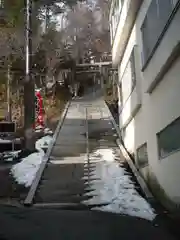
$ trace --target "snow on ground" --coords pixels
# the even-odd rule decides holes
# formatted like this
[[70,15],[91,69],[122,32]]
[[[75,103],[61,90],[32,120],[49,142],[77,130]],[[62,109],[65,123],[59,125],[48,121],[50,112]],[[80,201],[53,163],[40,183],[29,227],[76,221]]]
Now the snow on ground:
[[43,129],[36,129],[35,132],[38,133],[42,132]]
[[0,137],[0,143],[12,143],[12,140],[5,139],[1,139]]
[[16,164],[12,167],[11,172],[13,176],[19,184],[25,185],[25,187],[27,187],[31,186],[32,183],[38,170],[44,156],[44,151],[42,150],[40,151],[39,151],[29,155],[28,157],[24,158],[23,158],[21,162]]
[[53,138],[49,136],[45,136],[36,141],[36,150],[37,148],[38,152],[33,153],[28,156],[24,158],[23,158],[21,162],[14,165],[13,166],[11,169],[11,173],[19,185],[20,184],[25,185],[25,187],[30,187],[34,179],[42,161],[45,154],[43,150],[41,149],[47,148],[50,143],[52,139]]
[[43,148],[47,148],[51,141],[52,141],[52,137],[48,135],[46,136],[45,136],[36,141],[36,148],[37,150],[41,150]]
[[40,130],[38,129],[42,130],[43,128],[43,126],[39,125],[35,127],[37,128],[34,130]]
[[45,134],[53,134],[53,131],[48,128],[45,128],[44,131]]
[[6,162],[10,162],[14,160],[14,158],[17,158],[19,154],[21,151],[22,150],[20,150],[16,151],[6,152],[7,153],[3,154],[3,157]]
[[[18,155],[20,151],[6,151],[8,152],[4,152],[0,154],[3,160],[3,161],[10,162],[14,160],[14,158],[18,157]],[[0,138],[0,143],[2,143],[6,144],[11,143],[13,149],[13,140],[8,139],[4,139]],[[20,141],[20,138],[15,138],[14,141]]]
[[95,204],[108,203],[108,205],[94,209],[105,211],[108,211],[127,215],[134,216],[142,218],[149,220],[153,220],[156,216],[154,211],[146,200],[142,197],[139,194],[136,190],[134,184],[130,178],[128,172],[117,162],[115,160],[116,157],[113,149],[99,149],[90,155],[90,161],[92,160],[96,161],[96,167],[94,171],[94,176],[91,177],[98,180],[90,180],[91,185],[94,190],[86,195],[93,196],[92,198],[82,203],[87,204]]
[[53,134],[53,131],[51,129],[47,128],[44,129],[42,126],[37,126],[35,130],[36,133],[43,132],[45,133],[43,134]]

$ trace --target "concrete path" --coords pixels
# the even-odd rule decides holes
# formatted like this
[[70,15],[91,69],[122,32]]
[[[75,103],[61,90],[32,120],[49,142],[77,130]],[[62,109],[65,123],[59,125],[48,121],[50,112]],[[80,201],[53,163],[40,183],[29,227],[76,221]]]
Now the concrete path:
[[48,239],[57,240],[121,240],[157,240],[161,239],[166,240],[176,240],[169,235],[166,231],[155,227],[149,222],[144,220],[110,213],[87,211],[76,211],[53,209],[20,209],[12,207],[4,207],[0,206],[0,239],[3,240],[50,240]]
[[[52,152],[51,158],[45,171],[40,186],[36,195],[35,202],[38,203],[79,203],[90,198],[91,197],[85,195],[89,190],[89,186],[86,180],[83,179],[86,169],[85,165],[88,160],[88,152],[91,152],[101,145],[115,146],[115,137],[113,137],[114,132],[112,128],[111,122],[108,118],[110,117],[103,99],[99,96],[93,99],[91,93],[83,98],[73,100],[68,110],[65,120],[57,138],[57,140]],[[94,167],[89,165],[89,171],[92,171]],[[89,142],[87,144],[87,137],[89,138]]]
[[[93,171],[99,163],[95,162],[89,162],[89,155],[98,148],[116,148],[115,140],[116,136],[110,120],[109,112],[104,104],[100,94],[93,95],[89,93],[84,98],[73,100],[71,104],[64,124],[60,132],[53,150],[51,158],[45,171],[34,202],[41,204],[44,203],[74,203],[78,204],[91,198],[88,193],[93,191],[91,183],[93,180]],[[97,240],[136,239],[156,240],[157,239],[169,240],[174,238],[164,230],[154,226],[153,223],[139,218],[104,212],[79,210],[78,208],[62,210],[56,206],[55,209],[45,207],[41,208],[24,208],[6,207],[0,206],[0,239],[9,240],[32,240],[47,240],[51,239],[56,240],[73,240],[78,239]]]

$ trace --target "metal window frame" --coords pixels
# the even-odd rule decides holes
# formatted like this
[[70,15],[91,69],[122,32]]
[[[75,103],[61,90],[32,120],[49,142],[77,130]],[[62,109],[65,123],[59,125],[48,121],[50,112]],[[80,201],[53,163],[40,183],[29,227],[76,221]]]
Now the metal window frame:
[[[149,161],[147,147],[147,142],[144,143],[137,148],[136,151],[136,161],[139,168],[143,168],[149,165]],[[147,161],[145,162],[140,164],[139,162],[138,151],[143,148],[145,147],[146,148],[147,156]]]
[[[118,25],[120,18],[122,10],[124,4],[124,0],[118,0],[119,4],[118,15],[117,20],[117,24],[112,24],[111,23],[112,27],[112,46],[114,42],[114,41],[117,31]],[[116,0],[114,2],[113,0],[112,8],[109,19],[110,19],[110,22],[112,23],[112,18],[114,17],[115,19],[114,12],[115,8],[115,4]],[[116,26],[113,26],[114,25]]]
[[173,150],[167,153],[168,154],[163,154],[162,156],[160,149],[161,151],[161,148],[159,140],[161,134],[169,128],[173,126],[174,126],[177,121],[180,121],[180,116],[174,120],[166,126],[160,131],[157,133],[156,134],[157,143],[158,151],[158,156],[160,160],[161,160],[179,151],[180,151],[180,147],[179,147],[175,150]]
[[[145,45],[143,35],[144,22],[145,22],[148,12],[149,8],[148,8],[147,13],[142,24],[140,28],[141,32],[142,44],[143,45],[142,48],[141,57],[142,67],[141,71],[143,72],[148,65],[153,56],[156,51],[156,50],[161,42],[169,26],[178,10],[179,10],[180,6],[180,0],[177,0],[177,1],[174,5],[173,0],[171,0],[173,7],[168,19],[165,24],[165,25],[162,29],[162,31],[160,31],[159,36],[157,39],[156,44],[155,42],[154,46],[146,58],[145,57],[145,52],[144,47]],[[150,3],[150,5],[149,7],[152,5]]]
[[[120,113],[121,113],[126,103],[132,94],[135,88],[137,83],[136,72],[136,65],[135,58],[136,60],[135,56],[137,47],[137,45],[135,44],[132,49],[131,54],[130,52],[130,56],[126,65],[124,71],[120,80],[120,81],[122,84],[122,80],[126,72],[128,65],[129,64],[131,60],[132,54],[134,54],[134,67],[135,75],[134,73],[135,78],[134,85],[133,83],[131,89],[130,93],[126,99],[123,105],[122,106],[122,107],[120,111]],[[132,74],[132,69],[131,72]],[[123,100],[123,95],[122,98]]]

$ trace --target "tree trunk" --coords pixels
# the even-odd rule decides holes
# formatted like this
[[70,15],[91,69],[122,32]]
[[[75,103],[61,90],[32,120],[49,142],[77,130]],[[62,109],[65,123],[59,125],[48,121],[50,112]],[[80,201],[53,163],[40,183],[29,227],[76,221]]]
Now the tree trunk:
[[12,121],[12,111],[11,96],[11,72],[10,74],[11,69],[10,71],[11,67],[9,63],[8,65],[7,76],[7,99],[8,111],[8,115],[7,117],[8,121]]
[[49,26],[50,17],[50,13],[49,15],[50,11],[49,6],[46,5],[45,10],[45,35],[47,32],[47,30]]
[[32,72],[31,74],[32,68],[32,21],[32,17],[31,13],[32,9],[32,0],[26,0],[26,76],[24,86],[24,125],[25,145],[26,149],[33,151],[35,148],[34,130],[35,116],[35,85],[34,80],[32,77]]

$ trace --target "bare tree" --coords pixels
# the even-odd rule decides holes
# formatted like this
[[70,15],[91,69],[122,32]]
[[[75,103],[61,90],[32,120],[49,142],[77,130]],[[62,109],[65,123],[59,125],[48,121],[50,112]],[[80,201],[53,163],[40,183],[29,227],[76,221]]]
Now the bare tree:
[[23,56],[23,36],[22,32],[18,31],[14,31],[11,29],[1,29],[0,34],[0,52],[1,66],[2,70],[7,71],[7,75],[6,73],[7,79],[7,92],[8,116],[8,120],[11,121],[11,85],[13,80],[13,76],[11,71],[12,65],[13,62],[18,58]]
[[[26,78],[23,79],[24,87],[24,125],[26,141],[26,147],[30,150],[34,150],[34,142],[32,139],[32,134],[28,131],[31,129],[33,133],[34,115],[34,87],[30,71],[31,71],[32,45],[32,39],[35,35],[37,37],[37,25],[38,21],[37,17],[38,13],[37,11],[31,12],[31,8],[26,12],[28,13],[24,15],[24,3],[21,1],[13,1],[7,0],[4,4],[4,24],[1,28],[0,35],[0,55],[2,68],[7,69],[7,80],[8,112],[8,119],[11,120],[11,89],[13,78],[13,72],[15,71],[24,72],[24,69],[14,69],[14,63],[18,61],[21,62],[27,60],[27,64],[22,67],[26,66]],[[29,23],[28,27],[24,27],[25,20],[24,16],[28,16],[27,17],[28,23]],[[25,59],[25,49],[28,47],[28,54]],[[34,31],[32,35],[30,27],[33,26]],[[30,22],[30,18],[35,16],[34,21]],[[31,6],[32,1],[27,1],[28,5]],[[25,39],[25,32],[27,33]],[[26,48],[25,45],[25,41],[26,39]],[[34,42],[37,43],[37,39]],[[36,44],[34,46],[36,50]],[[32,25],[29,24],[33,23]]]
[[68,40],[72,46],[72,54],[75,59],[79,62],[84,61],[89,61],[91,56],[95,57],[97,61],[100,61],[102,56],[104,52],[109,52],[110,50],[109,31],[108,24],[105,23],[108,21],[108,14],[105,14],[105,9],[108,13],[107,5],[100,0],[96,0],[93,4],[88,2],[79,3],[74,6],[72,10],[67,14],[68,25],[66,29],[66,35]]

